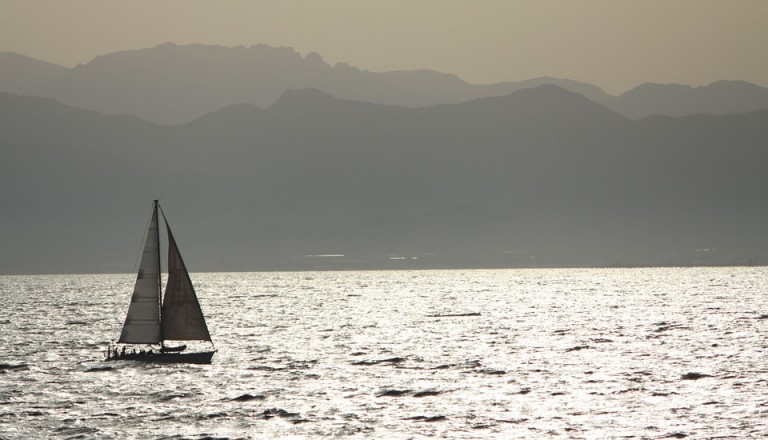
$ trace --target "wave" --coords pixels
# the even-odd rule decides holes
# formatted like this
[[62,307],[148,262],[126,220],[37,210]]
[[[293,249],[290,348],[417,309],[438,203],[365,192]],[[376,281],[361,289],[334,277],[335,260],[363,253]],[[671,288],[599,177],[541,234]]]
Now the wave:
[[25,370],[29,368],[29,364],[16,364],[18,365],[1,363],[0,366],[0,372],[4,372],[18,370]]
[[246,402],[254,400],[265,400],[266,396],[260,394],[256,395],[247,394],[243,394],[243,395],[230,399],[229,398],[230,401],[241,402]]

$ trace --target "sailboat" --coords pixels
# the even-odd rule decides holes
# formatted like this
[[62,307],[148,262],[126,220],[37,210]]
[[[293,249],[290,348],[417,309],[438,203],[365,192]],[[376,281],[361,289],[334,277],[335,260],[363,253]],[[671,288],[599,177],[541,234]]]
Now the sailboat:
[[[216,350],[214,346],[192,283],[164,213],[156,199],[153,206],[132,298],[122,330],[117,344],[122,344],[122,348],[118,351],[118,345],[113,344],[108,348],[107,360],[129,360],[149,362],[210,364]],[[165,294],[162,296],[162,281],[159,224],[159,214],[161,214],[167,230],[168,248],[168,277]],[[203,351],[185,352],[186,345],[166,346],[167,341],[201,341],[210,343],[211,348]],[[138,352],[134,349],[127,351],[127,345],[159,345],[159,349],[142,350]]]

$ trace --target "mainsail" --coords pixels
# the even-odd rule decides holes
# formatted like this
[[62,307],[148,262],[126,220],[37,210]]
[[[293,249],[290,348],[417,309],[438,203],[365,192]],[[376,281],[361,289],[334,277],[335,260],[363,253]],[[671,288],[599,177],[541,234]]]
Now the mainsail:
[[162,334],[164,340],[189,340],[212,341],[190,278],[166,219],[169,246],[168,255],[168,281],[162,307]]
[[157,205],[155,204],[147,234],[137,277],[131,302],[119,340],[120,343],[149,344],[156,344],[162,341],[160,319],[160,293],[161,289],[160,272],[160,260],[158,226]]

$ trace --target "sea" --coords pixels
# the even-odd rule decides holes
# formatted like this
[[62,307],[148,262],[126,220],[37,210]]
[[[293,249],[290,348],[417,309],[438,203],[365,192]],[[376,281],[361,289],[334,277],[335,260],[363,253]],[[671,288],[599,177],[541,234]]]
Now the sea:
[[765,438],[768,434],[768,267],[702,268],[518,269],[503,270],[191,273],[217,352],[211,365],[165,365],[103,360],[110,341],[119,337],[136,275],[0,276],[0,439],[280,439],[284,438],[475,439],[566,439]]

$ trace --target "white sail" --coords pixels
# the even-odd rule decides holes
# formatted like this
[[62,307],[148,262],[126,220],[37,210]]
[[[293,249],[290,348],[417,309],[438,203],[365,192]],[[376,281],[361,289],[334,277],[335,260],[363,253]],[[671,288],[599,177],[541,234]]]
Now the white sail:
[[169,243],[168,258],[168,280],[162,308],[162,332],[164,340],[189,340],[212,341],[201,309],[188,273],[170,229],[166,222]]
[[119,343],[154,344],[161,342],[160,309],[160,264],[157,209],[155,204],[147,234],[137,278],[127,316],[119,339]]

